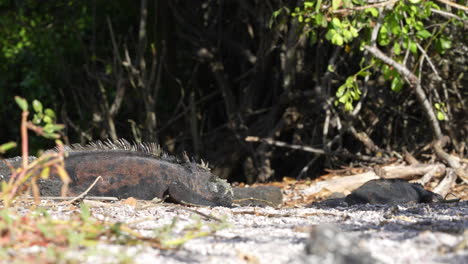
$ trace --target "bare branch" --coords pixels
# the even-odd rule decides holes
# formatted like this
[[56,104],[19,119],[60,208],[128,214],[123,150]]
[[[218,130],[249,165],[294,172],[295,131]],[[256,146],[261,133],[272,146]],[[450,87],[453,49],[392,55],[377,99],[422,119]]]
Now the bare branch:
[[437,1],[448,5],[455,8],[462,10],[466,12],[468,12],[468,7],[452,2],[448,0],[437,0]]
[[416,96],[422,108],[424,109],[424,113],[430,124],[433,134],[436,139],[441,139],[443,135],[437,118],[429,101],[418,79],[408,68],[392,59],[386,55],[376,47],[372,47],[367,45],[363,47],[369,51],[372,55],[381,60],[385,63],[393,67],[397,70],[399,74],[403,76],[410,85],[411,87],[415,89]]

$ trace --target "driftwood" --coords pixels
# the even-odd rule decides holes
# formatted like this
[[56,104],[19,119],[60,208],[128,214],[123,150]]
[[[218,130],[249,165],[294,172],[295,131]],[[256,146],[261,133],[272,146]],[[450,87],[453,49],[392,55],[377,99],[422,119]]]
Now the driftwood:
[[369,171],[364,173],[358,174],[352,176],[348,176],[340,177],[325,181],[319,182],[310,188],[304,190],[304,195],[311,195],[319,192],[323,190],[327,190],[334,194],[334,192],[348,194],[353,190],[358,188],[365,183],[369,181],[374,179],[378,179],[380,177],[373,171]]
[[393,165],[381,167],[375,169],[376,173],[380,178],[391,179],[401,179],[412,180],[420,177],[424,175],[433,175],[426,177],[426,182],[428,182],[427,178],[431,178],[436,175],[442,175],[445,171],[445,166],[442,164],[417,164],[413,165]]
[[423,186],[435,177],[441,176],[445,174],[445,176],[434,191],[436,193],[445,196],[454,184],[457,176],[453,169],[448,169],[442,164],[415,164],[413,165],[393,165],[376,168],[367,172],[350,176],[335,177],[329,180],[318,182],[314,185],[304,191],[304,195],[312,195],[324,191],[328,191],[331,193],[341,193],[346,195],[360,187],[367,182],[376,179],[390,179],[413,180]]
[[448,169],[445,177],[444,178],[434,190],[434,192],[439,194],[444,197],[448,194],[450,190],[455,184],[455,182],[457,178],[457,176],[454,170],[452,169]]

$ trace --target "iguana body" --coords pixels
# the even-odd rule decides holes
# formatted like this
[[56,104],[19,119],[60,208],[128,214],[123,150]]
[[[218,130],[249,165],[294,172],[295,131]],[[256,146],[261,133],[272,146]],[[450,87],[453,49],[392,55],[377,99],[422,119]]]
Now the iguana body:
[[199,168],[197,164],[193,163],[180,164],[157,158],[149,154],[127,151],[87,151],[73,152],[65,159],[66,169],[72,181],[69,187],[71,192],[76,195],[86,190],[99,175],[103,178],[91,190],[88,195],[102,195],[122,198],[131,197],[148,200],[155,198],[168,198],[176,202],[213,206],[220,205],[226,206],[232,204],[232,191],[230,185],[225,181],[220,179],[205,169]]
[[[76,145],[66,148],[67,154],[65,161],[65,167],[72,181],[69,186],[70,195],[78,195],[84,191],[95,181],[99,175],[103,178],[90,191],[87,195],[104,196],[112,196],[120,198],[132,197],[149,200],[155,198],[168,199],[173,202],[211,206],[232,206],[232,189],[230,184],[214,175],[210,171],[195,163],[188,160],[182,162],[161,153],[158,146],[151,144],[139,144],[133,145],[123,140],[113,142],[98,142],[85,146]],[[17,167],[20,159],[16,159],[13,165]],[[45,195],[57,195],[57,193],[41,193]],[[5,164],[0,170],[5,175]],[[54,174],[50,178],[54,180]]]

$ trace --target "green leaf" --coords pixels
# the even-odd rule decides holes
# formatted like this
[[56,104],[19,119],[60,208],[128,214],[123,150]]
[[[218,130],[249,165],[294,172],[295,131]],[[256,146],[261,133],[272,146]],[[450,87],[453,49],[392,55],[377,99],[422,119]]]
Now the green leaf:
[[385,24],[387,23],[383,24],[379,32],[378,37],[378,41],[379,45],[384,46],[388,45],[390,42],[389,34],[387,24]]
[[337,35],[337,31],[335,29],[332,29],[328,30],[325,36],[326,39],[331,41],[331,40],[336,33]]
[[47,117],[48,115],[51,119],[55,119],[56,117],[55,113],[52,109],[48,108],[46,108],[44,112]]
[[410,50],[413,54],[417,54],[417,44],[415,42],[411,41],[410,42],[410,47],[409,45]]
[[397,92],[401,91],[402,87],[403,87],[403,83],[400,77],[396,77],[392,80],[391,85],[391,90],[395,92]]
[[336,93],[336,97],[342,98],[341,97],[343,96],[346,89],[345,85],[343,85],[339,87]]
[[341,20],[340,22],[339,18],[335,18],[337,17],[333,18],[331,22],[333,27],[337,29],[341,28],[342,27]]
[[352,35],[354,38],[358,37],[358,30],[354,27],[350,27],[350,31]]
[[274,11],[272,15],[274,19],[275,18],[280,14],[280,13],[282,9],[277,9],[279,10]]
[[354,101],[355,101],[359,100],[360,96],[360,91],[359,89],[355,91],[351,91],[351,95],[352,95]]
[[390,31],[395,35],[399,35],[401,32],[401,28],[397,20],[391,19],[393,20],[390,20],[389,24],[388,24],[390,28]]
[[356,75],[363,77],[364,77],[372,75],[371,72],[367,71],[364,71],[360,72]]
[[43,129],[44,133],[52,133],[54,132],[53,125],[54,124],[46,124],[44,127],[43,125]]
[[440,39],[441,48],[444,50],[450,49],[451,47],[451,41],[443,38]]
[[9,150],[16,147],[17,144],[14,142],[7,142],[9,143],[5,143],[1,145],[0,146],[0,153],[4,153]]
[[339,34],[335,34],[332,38],[331,40],[333,44],[340,46],[344,45],[343,44],[343,37]]
[[317,15],[316,13],[315,20],[316,24],[322,26],[322,27],[326,27],[328,23],[327,23],[326,19],[322,13],[318,13]]
[[41,102],[37,100],[33,100],[32,104],[34,111],[38,113],[42,113],[43,109],[42,103]]
[[378,8],[371,7],[373,8],[369,8],[365,9],[365,13],[369,13],[374,17],[378,17],[379,13],[377,9]]
[[344,104],[345,103],[348,101],[348,94],[345,93],[343,96],[338,99],[339,102]]
[[38,125],[42,122],[42,117],[40,115],[36,114],[34,115],[32,120],[33,124]]
[[332,9],[335,10],[336,10],[341,6],[342,0],[332,0]]
[[353,37],[352,36],[351,32],[347,30],[343,30],[342,33],[345,40],[347,42],[351,40],[352,40]]
[[49,124],[53,123],[53,122],[52,118],[46,115],[46,116],[43,117],[43,119],[44,123]]
[[399,43],[397,42],[396,41],[393,47],[394,52],[397,56],[398,55],[401,53],[401,47]]
[[53,127],[54,131],[58,131],[63,129],[66,127],[62,124],[53,124]]
[[304,2],[304,7],[307,8],[312,8],[313,6],[313,2],[307,1]]
[[421,30],[417,32],[417,36],[423,39],[426,39],[432,36],[432,34],[428,31],[424,29],[425,30]]
[[445,116],[443,112],[439,111],[437,111],[437,117],[439,121],[441,121],[445,120]]
[[409,0],[409,2],[413,4],[417,4],[421,2],[421,0]]
[[353,110],[353,106],[351,102],[346,102],[344,106],[345,106],[345,111],[348,111],[349,112]]
[[45,132],[43,136],[46,138],[51,139],[56,139],[60,138],[60,134],[55,133]]
[[334,65],[328,65],[327,69],[328,71],[333,73],[335,70],[333,66]]
[[28,111],[28,105],[27,101],[23,98],[18,96],[15,96],[14,98],[19,107],[23,110],[21,111]]

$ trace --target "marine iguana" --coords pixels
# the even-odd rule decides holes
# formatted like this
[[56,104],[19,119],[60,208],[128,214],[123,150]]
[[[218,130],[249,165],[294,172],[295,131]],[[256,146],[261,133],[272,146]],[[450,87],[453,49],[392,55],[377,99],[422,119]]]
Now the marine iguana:
[[415,183],[411,183],[401,179],[375,179],[367,182],[352,192],[344,198],[331,199],[309,205],[312,206],[324,206],[328,207],[347,206],[359,204],[381,204],[394,205],[410,203],[429,203],[449,201],[456,201],[454,200],[445,200],[441,195],[424,189],[422,185]]
[[[97,183],[87,195],[102,196],[112,196],[120,198],[131,197],[148,200],[155,198],[165,199],[167,196],[172,202],[212,206],[232,206],[233,189],[227,181],[219,178],[213,174],[204,166],[195,163],[187,158],[181,161],[162,152],[159,146],[155,144],[132,144],[122,139],[114,142],[109,141],[105,142],[98,141],[85,146],[75,145],[66,147],[65,168],[72,181],[69,187],[70,195],[78,195],[87,189],[99,175],[103,179]],[[9,168],[2,162],[0,172],[5,176],[10,175]],[[17,167],[20,163],[21,159],[13,159],[11,164]],[[60,195],[57,193],[42,193],[42,195]],[[55,175],[51,175],[52,180]]]

